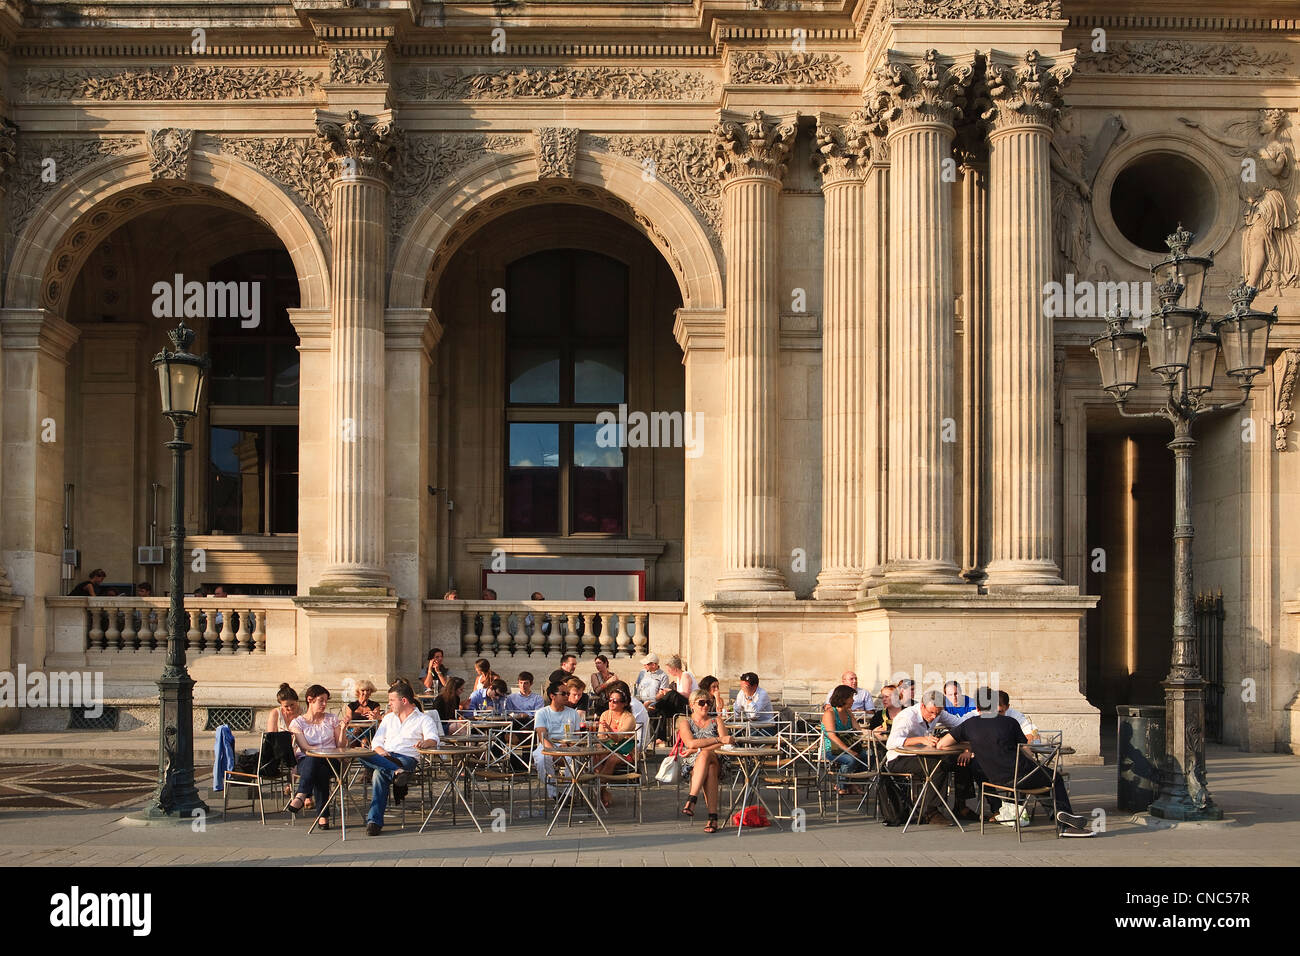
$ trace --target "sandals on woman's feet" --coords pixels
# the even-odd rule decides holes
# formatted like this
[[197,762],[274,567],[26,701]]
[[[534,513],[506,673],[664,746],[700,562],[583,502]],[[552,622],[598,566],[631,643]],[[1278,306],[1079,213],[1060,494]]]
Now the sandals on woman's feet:
[[296,816],[301,812],[305,804],[305,800],[299,800],[300,795],[295,795],[285,807],[286,811]]
[[317,828],[321,830],[330,830],[330,822],[328,818],[319,818],[317,821]]
[[695,816],[693,807],[697,800],[697,795],[689,795],[684,806],[681,811],[682,815],[691,817]]
[[602,787],[600,794],[600,800],[602,807],[607,809],[610,808],[612,802],[612,798],[608,789]]
[[720,828],[717,814],[709,814],[707,825],[703,828],[705,833],[716,833]]

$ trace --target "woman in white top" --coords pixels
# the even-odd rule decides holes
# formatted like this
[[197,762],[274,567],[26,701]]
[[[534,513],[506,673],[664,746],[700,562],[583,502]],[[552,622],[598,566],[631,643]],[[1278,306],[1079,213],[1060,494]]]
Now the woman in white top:
[[[345,707],[342,717],[326,712],[331,694],[322,685],[314,684],[306,690],[307,711],[292,721],[288,728],[294,736],[295,744],[304,752],[315,749],[342,749],[352,712]],[[329,829],[329,807],[327,803],[330,783],[333,773],[326,759],[304,755],[298,762],[299,780],[297,791],[285,809],[296,816],[302,809],[307,795],[311,794],[321,813],[318,823],[321,829]]]
[[688,670],[684,669],[682,659],[675,654],[668,657],[664,664],[664,669],[674,683],[676,691],[688,700],[696,688],[695,676]]

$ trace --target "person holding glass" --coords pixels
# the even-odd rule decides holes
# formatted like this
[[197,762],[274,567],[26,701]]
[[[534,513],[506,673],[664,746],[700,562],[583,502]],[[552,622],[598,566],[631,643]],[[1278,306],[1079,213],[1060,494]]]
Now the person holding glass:
[[[597,739],[612,752],[595,763],[594,772],[599,775],[628,772],[629,763],[623,758],[631,755],[637,745],[637,722],[630,708],[630,696],[624,687],[616,686],[610,689],[608,697],[608,708],[599,718]],[[602,785],[600,799],[603,806],[608,808],[612,802],[607,788]]]
[[306,691],[307,708],[305,713],[295,718],[289,727],[296,744],[305,754],[298,762],[299,781],[297,790],[286,807],[287,811],[296,816],[304,807],[307,795],[311,794],[317,807],[322,811],[317,823],[321,829],[329,829],[329,785],[333,775],[328,759],[307,755],[306,751],[314,749],[342,749],[352,712],[345,708],[342,717],[327,712],[330,695],[328,690],[319,684],[313,684]]

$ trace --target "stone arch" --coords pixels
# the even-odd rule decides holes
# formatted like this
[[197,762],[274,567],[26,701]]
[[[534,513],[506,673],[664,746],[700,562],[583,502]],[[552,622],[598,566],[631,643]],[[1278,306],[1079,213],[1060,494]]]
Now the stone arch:
[[62,316],[73,281],[90,253],[104,236],[142,212],[179,201],[232,208],[262,220],[280,239],[295,265],[303,309],[327,309],[329,304],[329,272],[324,244],[308,220],[283,189],[250,166],[226,156],[196,149],[191,157],[188,179],[153,180],[147,156],[133,153],[97,164],[71,177],[35,209],[17,243],[5,288],[4,304],[7,309],[47,309]]
[[508,211],[537,203],[566,202],[591,206],[611,213],[643,233],[663,254],[678,281],[684,305],[693,309],[721,308],[724,302],[722,260],[697,216],[677,194],[658,180],[645,181],[640,164],[627,158],[580,149],[572,179],[538,179],[538,165],[533,154],[514,153],[490,156],[450,177],[427,201],[398,241],[392,263],[388,300],[390,308],[427,308],[442,270],[460,245],[483,225]]

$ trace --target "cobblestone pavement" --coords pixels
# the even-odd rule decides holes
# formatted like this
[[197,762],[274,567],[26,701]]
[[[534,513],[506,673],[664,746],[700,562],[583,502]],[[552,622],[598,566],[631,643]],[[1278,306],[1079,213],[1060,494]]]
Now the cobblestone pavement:
[[616,865],[897,865],[1176,866],[1295,865],[1300,862],[1300,759],[1288,755],[1247,753],[1213,747],[1208,756],[1209,781],[1216,800],[1236,822],[1228,826],[1150,830],[1115,809],[1115,767],[1072,767],[1070,787],[1076,811],[1090,815],[1098,808],[1105,813],[1105,832],[1086,840],[1056,840],[1039,817],[1019,844],[1012,828],[992,827],[982,838],[977,827],[888,829],[846,806],[840,822],[809,812],[802,830],[781,829],[703,834],[703,801],[694,822],[678,816],[672,788],[647,794],[643,824],[636,824],[625,801],[619,801],[609,819],[609,837],[590,821],[557,827],[548,839],[544,819],[521,817],[494,832],[486,807],[479,813],[486,832],[479,834],[462,818],[454,829],[448,816],[438,815],[421,836],[415,812],[408,814],[405,831],[392,824],[377,839],[350,825],[346,843],[337,829],[309,834],[307,814],[291,827],[278,807],[264,828],[245,803],[222,821],[218,794],[207,817],[188,825],[149,828],[123,825],[121,807],[140,807],[152,784],[153,767],[127,764],[2,764],[0,772],[0,842],[0,865],[116,866],[305,864],[344,866],[369,863],[423,866]]

